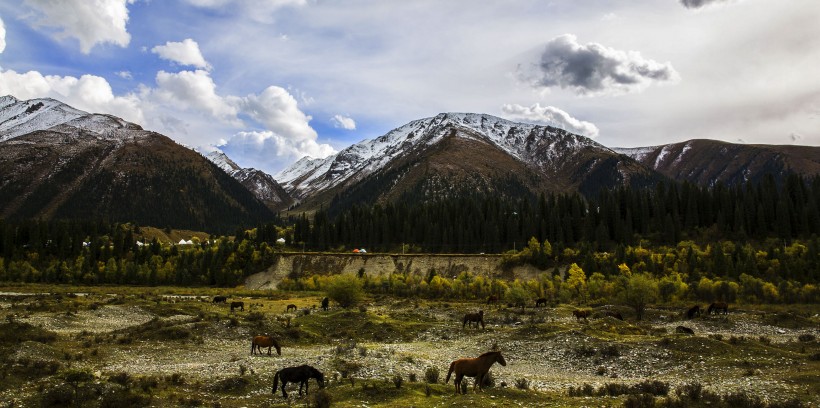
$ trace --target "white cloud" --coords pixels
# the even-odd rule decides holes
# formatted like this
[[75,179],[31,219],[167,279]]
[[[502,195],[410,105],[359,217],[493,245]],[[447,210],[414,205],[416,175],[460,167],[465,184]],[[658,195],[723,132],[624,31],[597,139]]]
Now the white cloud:
[[549,41],[540,56],[540,60],[528,66],[519,67],[518,78],[537,88],[568,88],[581,95],[619,94],[640,91],[653,83],[673,83],[679,81],[679,75],[669,62],[662,63],[642,57],[638,51],[622,51],[607,47],[597,43],[579,44],[573,34],[564,34]]
[[151,94],[163,103],[170,104],[177,108],[196,110],[217,119],[237,125],[242,124],[236,117],[238,110],[216,93],[216,85],[207,71],[201,70],[194,71],[182,71],[178,73],[170,73],[163,71],[159,71],[156,76],[157,88],[150,91]]
[[267,21],[275,11],[285,7],[297,7],[306,5],[308,0],[186,0],[187,3],[197,7],[206,8],[223,12],[229,12],[238,13],[257,21]]
[[731,3],[738,0],[680,0],[680,3],[685,7],[691,9],[696,9],[714,5],[724,4]]
[[34,26],[42,26],[62,29],[57,34],[58,39],[73,37],[79,41],[81,51],[87,55],[96,44],[110,43],[123,47],[128,45],[131,37],[126,28],[126,24],[129,20],[127,5],[135,0],[97,0],[93,1],[83,0],[25,0],[25,4],[38,11],[39,15],[34,22]]
[[561,109],[551,106],[541,106],[538,102],[530,107],[526,107],[518,104],[503,104],[502,111],[511,119],[537,123],[561,128],[570,132],[594,138],[599,135],[599,128],[592,123],[576,119]]
[[133,79],[132,73],[129,71],[119,71],[114,74],[124,79]]
[[217,147],[233,158],[241,158],[243,167],[251,167],[258,168],[271,172],[275,169],[280,169],[293,162],[305,156],[323,158],[337,152],[328,144],[320,144],[314,139],[297,140],[271,131],[253,131],[236,133]]
[[267,129],[275,132],[285,138],[296,141],[316,140],[317,134],[309,124],[311,117],[303,113],[299,108],[296,100],[286,89],[276,86],[270,86],[258,95],[251,94],[243,98],[232,98],[232,103],[253,119],[263,124]]
[[616,13],[612,12],[606,14],[601,17],[601,21],[613,21],[619,19],[619,18]]
[[12,70],[0,71],[0,95],[10,94],[20,99],[27,99],[47,97],[54,98],[79,109],[92,113],[108,113],[139,124],[143,123],[145,119],[139,98],[133,94],[127,94],[123,96],[115,96],[109,83],[102,77],[91,75],[84,75],[79,78],[68,76],[44,76],[35,70],[20,74]]
[[179,42],[168,42],[164,45],[159,45],[152,48],[151,52],[159,55],[163,59],[171,61],[183,65],[188,65],[199,68],[210,70],[210,66],[204,58],[200,50],[198,43],[189,38]]
[[331,121],[336,128],[341,128],[347,130],[356,130],[356,123],[352,118],[337,114],[332,117]]
[[6,32],[4,23],[1,17],[0,19],[0,53],[2,53],[5,49],[6,45],[6,41],[5,36],[6,38]]

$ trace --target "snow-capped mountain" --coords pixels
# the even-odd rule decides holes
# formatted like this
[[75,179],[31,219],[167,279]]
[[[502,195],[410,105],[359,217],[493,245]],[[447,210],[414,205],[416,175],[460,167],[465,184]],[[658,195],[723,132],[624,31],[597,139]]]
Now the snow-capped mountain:
[[221,151],[215,150],[205,155],[206,158],[215,164],[242,184],[271,209],[277,211],[288,207],[293,201],[284,189],[276,181],[272,176],[260,170],[252,168],[242,168]]
[[633,148],[616,148],[612,150],[631,157],[650,168],[670,178],[681,181],[687,181],[700,185],[711,186],[718,182],[728,185],[750,181],[755,182],[760,180],[766,175],[772,175],[779,183],[788,173],[797,173],[807,175],[820,174],[820,147],[783,145],[756,145],[736,144],[715,140],[695,139],[684,142],[649,147]]
[[143,130],[137,125],[110,115],[90,114],[51,99],[20,101],[10,96],[0,97],[0,219],[27,218],[53,219],[60,218],[107,220],[157,226],[216,231],[226,231],[272,219],[272,212],[247,189],[227,174],[218,169],[199,154],[158,133]]
[[[293,197],[304,200],[314,197],[340,194],[373,177],[383,178],[390,172],[390,190],[402,189],[406,191],[418,187],[407,184],[423,182],[429,190],[431,181],[446,174],[460,180],[471,179],[488,188],[502,178],[509,178],[532,191],[557,191],[578,190],[592,193],[600,187],[629,182],[654,179],[655,175],[629,158],[624,157],[586,137],[573,134],[558,128],[513,122],[486,114],[460,113],[443,113],[433,117],[413,121],[378,138],[357,143],[325,159],[303,159],[274,176]],[[427,166],[424,175],[419,174],[417,167],[424,162]]]

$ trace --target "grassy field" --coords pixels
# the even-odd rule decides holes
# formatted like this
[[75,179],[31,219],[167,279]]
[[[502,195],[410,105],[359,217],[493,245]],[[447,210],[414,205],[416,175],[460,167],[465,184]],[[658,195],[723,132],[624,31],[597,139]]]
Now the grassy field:
[[[820,393],[820,308],[816,305],[778,306],[732,305],[728,316],[705,316],[686,321],[681,315],[686,305],[650,307],[643,322],[636,322],[629,309],[613,306],[597,308],[588,322],[574,320],[571,305],[537,308],[488,307],[479,303],[369,297],[361,308],[318,310],[322,293],[175,288],[87,287],[17,285],[0,287],[0,356],[3,360],[0,385],[0,407],[76,406],[91,407],[165,406],[218,407],[312,406],[357,407],[686,406],[747,406],[776,407],[817,406]],[[470,379],[466,395],[456,395],[453,383],[443,384],[450,361],[463,357],[474,357],[493,348],[501,351],[509,364],[491,367],[492,384],[477,394]],[[288,385],[288,400],[271,392],[274,374],[281,368],[308,363],[324,372],[327,382],[323,391],[311,380],[309,394],[298,397],[298,386]],[[250,337],[263,333],[272,334],[282,343],[282,355],[250,355]],[[462,328],[461,316],[479,309],[485,310],[486,329]],[[229,306],[210,302],[214,295],[227,295],[230,301],[243,300],[246,310],[231,312]],[[621,311],[626,321],[603,316],[603,309]],[[678,324],[694,329],[695,335],[676,334]],[[295,304],[298,311],[286,313],[287,304]]]

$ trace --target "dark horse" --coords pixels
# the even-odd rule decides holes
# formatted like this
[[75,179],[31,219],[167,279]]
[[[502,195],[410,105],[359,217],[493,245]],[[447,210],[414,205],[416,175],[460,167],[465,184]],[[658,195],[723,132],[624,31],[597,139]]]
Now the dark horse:
[[234,301],[230,303],[230,309],[232,313],[236,308],[240,309],[242,311],[244,311],[244,302],[240,301]]
[[587,318],[591,315],[591,311],[587,309],[577,309],[573,311],[573,316],[579,321],[582,319],[586,321],[587,321]]
[[487,299],[487,305],[496,304],[498,304],[499,300],[499,299],[498,295],[496,295],[492,294],[494,295],[489,295]]
[[286,306],[286,312],[290,312],[291,310],[295,311],[297,310],[297,306],[294,304],[290,304]]
[[328,297],[324,297],[321,302],[321,306],[324,311],[327,311],[329,306],[329,299]]
[[546,306],[547,304],[547,299],[545,298],[540,298],[536,300],[536,307]]
[[305,393],[307,393],[309,385],[308,383],[309,379],[313,378],[317,380],[320,388],[324,388],[324,376],[320,371],[313,367],[306,365],[300,365],[302,366],[284,368],[276,372],[273,384],[272,391],[275,395],[280,379],[282,383],[281,388],[283,397],[288,398],[284,388],[289,381],[293,383],[300,382],[299,394],[301,397],[303,385],[305,389]]
[[278,342],[272,337],[268,335],[259,335],[253,337],[252,342],[251,350],[253,355],[257,349],[261,356],[263,347],[268,347],[268,355],[271,355],[271,347],[274,347],[276,350],[278,355],[281,355],[281,348]]
[[683,326],[677,326],[676,328],[676,332],[685,334],[694,335],[694,331],[690,328]]
[[695,317],[696,316],[700,316],[701,314],[701,309],[699,305],[696,305],[688,309],[686,313],[687,319],[691,319]]
[[708,307],[707,311],[707,315],[711,315],[714,311],[715,314],[718,314],[721,310],[724,314],[728,314],[728,304],[724,302],[714,302]]
[[474,389],[477,384],[481,391],[484,380],[491,366],[496,362],[506,367],[506,362],[500,351],[491,351],[483,354],[476,358],[464,358],[453,361],[450,365],[447,376],[445,380],[445,384],[449,382],[451,375],[455,373],[454,383],[458,395],[461,391],[460,387],[463,377],[475,377]]
[[479,310],[479,313],[468,313],[464,315],[463,322],[463,329],[468,323],[472,326],[472,322],[476,322],[475,323],[477,329],[480,323],[482,328],[485,328],[485,325],[483,317],[484,315],[483,310]]
[[227,301],[227,296],[215,296],[213,299],[212,303],[226,303]]
[[604,314],[604,316],[612,317],[619,320],[623,321],[624,320],[622,315],[619,312],[615,311],[605,311]]

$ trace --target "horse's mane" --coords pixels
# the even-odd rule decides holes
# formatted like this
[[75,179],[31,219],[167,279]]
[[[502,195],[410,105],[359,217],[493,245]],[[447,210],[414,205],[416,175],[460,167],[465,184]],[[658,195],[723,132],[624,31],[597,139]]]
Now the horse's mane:
[[494,354],[498,354],[501,352],[499,351],[488,351],[490,352],[486,352],[480,355],[479,358]]

